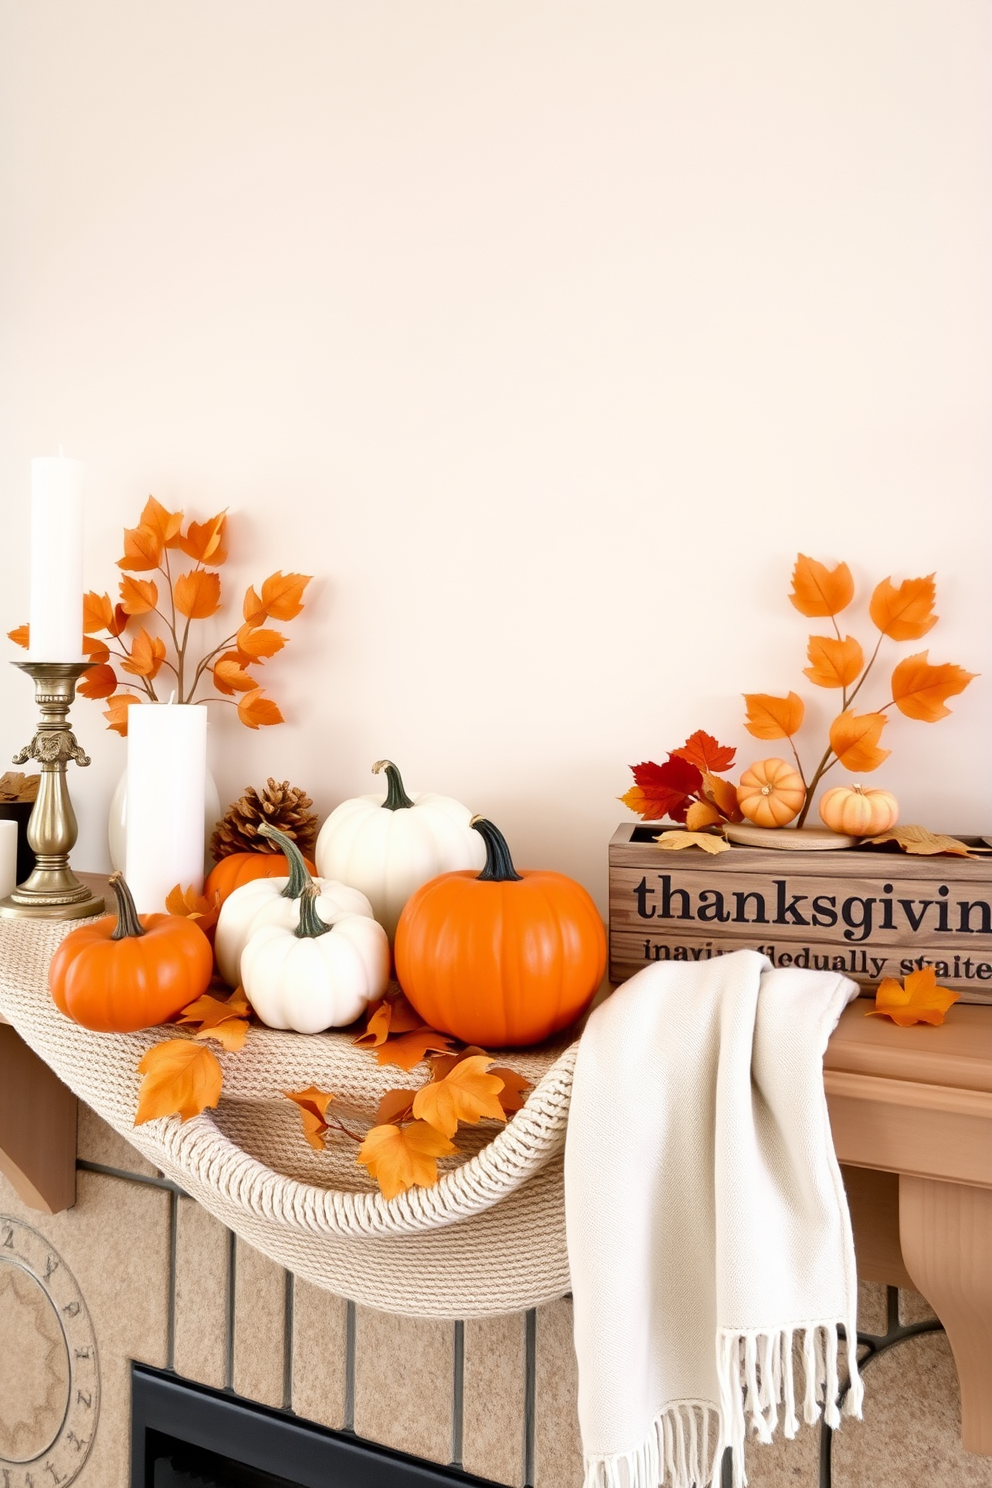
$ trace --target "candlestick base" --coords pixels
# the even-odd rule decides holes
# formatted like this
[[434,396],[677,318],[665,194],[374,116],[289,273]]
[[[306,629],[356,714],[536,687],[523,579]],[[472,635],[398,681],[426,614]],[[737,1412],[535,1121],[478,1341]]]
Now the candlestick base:
[[0,903],[0,916],[70,920],[103,914],[106,902],[82,884],[69,867],[69,853],[76,841],[78,829],[67,786],[66,767],[71,759],[84,766],[90,763],[67,724],[67,715],[75,694],[75,684],[90,662],[28,662],[14,664],[31,675],[42,718],[32,742],[13,757],[16,764],[33,757],[40,766],[41,781],[27,829],[28,842],[36,854],[36,866],[28,878]]

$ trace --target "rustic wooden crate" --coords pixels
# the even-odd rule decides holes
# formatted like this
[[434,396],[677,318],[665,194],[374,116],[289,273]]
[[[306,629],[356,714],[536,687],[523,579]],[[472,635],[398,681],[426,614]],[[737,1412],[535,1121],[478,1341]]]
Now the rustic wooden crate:
[[[693,848],[675,853],[661,850],[654,841],[664,826],[627,822],[618,828],[610,842],[610,977],[621,982],[655,960],[699,961],[746,947],[762,950],[775,965],[836,969],[869,986],[888,976],[900,978],[916,967],[934,963],[940,983],[960,992],[964,1002],[992,1004],[992,856],[921,858],[864,846],[840,851],[799,852],[737,847],[715,856]],[[987,852],[984,839],[964,838]]]

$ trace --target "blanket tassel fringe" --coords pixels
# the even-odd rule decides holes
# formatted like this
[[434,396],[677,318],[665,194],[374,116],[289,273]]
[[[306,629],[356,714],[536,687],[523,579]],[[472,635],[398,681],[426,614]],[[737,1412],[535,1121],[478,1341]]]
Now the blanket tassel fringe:
[[[720,1412],[707,1402],[687,1400],[672,1403],[657,1414],[646,1442],[628,1452],[587,1458],[584,1488],[703,1488],[712,1482],[726,1448],[731,1449],[734,1488],[745,1488],[744,1450],[748,1423],[760,1443],[771,1443],[781,1417],[784,1435],[791,1440],[799,1429],[794,1361],[795,1329],[745,1334],[723,1330],[719,1337]],[[856,1329],[848,1327],[841,1339],[836,1322],[810,1325],[801,1332],[802,1394],[798,1404],[807,1425],[816,1425],[822,1413],[828,1427],[840,1426],[838,1344],[844,1348],[848,1380],[842,1413],[861,1418],[864,1391],[858,1370]]]

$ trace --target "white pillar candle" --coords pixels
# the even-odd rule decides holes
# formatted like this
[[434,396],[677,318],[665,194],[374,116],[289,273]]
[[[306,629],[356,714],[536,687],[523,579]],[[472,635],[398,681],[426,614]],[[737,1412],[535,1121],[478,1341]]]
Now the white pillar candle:
[[129,709],[128,726],[126,853],[125,875],[139,913],[164,912],[166,895],[176,884],[203,889],[207,709],[201,704],[138,704]]
[[0,819],[0,898],[6,898],[17,885],[16,869],[18,838],[18,823],[13,819]]
[[29,658],[41,662],[77,662],[82,660],[83,548],[83,462],[62,457],[32,459]]

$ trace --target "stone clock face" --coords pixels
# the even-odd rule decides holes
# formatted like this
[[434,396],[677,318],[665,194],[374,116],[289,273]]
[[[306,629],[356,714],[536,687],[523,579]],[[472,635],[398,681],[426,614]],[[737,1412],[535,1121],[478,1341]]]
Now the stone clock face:
[[99,1378],[95,1338],[82,1293],[64,1261],[44,1236],[18,1219],[0,1214],[0,1488],[61,1488],[76,1479],[87,1458],[96,1428],[99,1409]]

